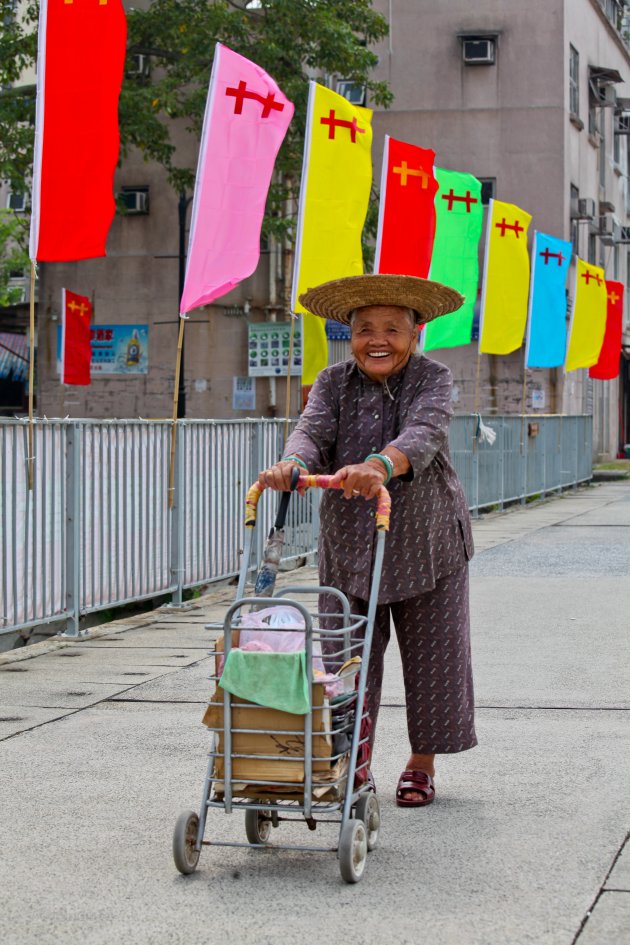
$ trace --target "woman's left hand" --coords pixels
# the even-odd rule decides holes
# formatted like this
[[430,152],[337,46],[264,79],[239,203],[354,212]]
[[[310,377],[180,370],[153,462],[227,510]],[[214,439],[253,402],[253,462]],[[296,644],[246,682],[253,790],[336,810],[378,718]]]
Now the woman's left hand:
[[381,487],[387,477],[386,471],[380,462],[376,461],[376,463],[366,462],[359,464],[345,466],[336,472],[331,481],[331,486],[334,487],[343,482],[343,488],[344,498],[349,499],[360,495],[367,499],[371,499],[377,496]]

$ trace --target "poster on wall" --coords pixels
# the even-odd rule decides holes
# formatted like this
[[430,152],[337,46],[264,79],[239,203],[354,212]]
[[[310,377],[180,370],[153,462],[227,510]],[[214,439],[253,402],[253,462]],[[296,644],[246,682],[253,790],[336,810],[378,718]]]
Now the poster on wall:
[[[283,323],[275,322],[262,322],[248,324],[248,373],[250,377],[263,376],[286,376],[288,372],[288,365],[291,327],[290,322]],[[301,327],[299,321],[295,323],[293,354],[291,372],[293,376],[301,374],[302,368],[301,345]]]
[[[148,333],[149,329],[147,325],[103,325],[95,324],[91,326],[90,341],[92,352],[91,370],[92,378],[96,375],[144,375],[148,373]],[[61,327],[57,329],[57,371],[60,375],[61,365]]]
[[250,377],[243,377],[233,376],[233,400],[232,405],[234,410],[256,411],[256,382],[254,378]]

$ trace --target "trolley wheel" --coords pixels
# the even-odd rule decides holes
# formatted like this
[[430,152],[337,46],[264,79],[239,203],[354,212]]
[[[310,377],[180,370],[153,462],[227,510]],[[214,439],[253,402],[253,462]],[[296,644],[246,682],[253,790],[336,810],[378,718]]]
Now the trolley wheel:
[[361,795],[357,803],[355,817],[365,823],[367,847],[368,852],[376,848],[378,841],[380,826],[380,806],[376,794],[372,792]]
[[362,820],[350,819],[341,830],[338,854],[341,876],[348,883],[356,883],[360,881],[364,872],[367,856],[367,837],[365,825]]
[[197,866],[200,854],[195,848],[199,819],[197,813],[190,811],[184,811],[179,816],[176,823],[173,836],[173,855],[176,867],[182,874],[187,875],[193,873]]
[[250,844],[264,844],[268,842],[272,826],[272,817],[271,813],[255,809],[247,809],[245,812],[245,830],[247,839]]

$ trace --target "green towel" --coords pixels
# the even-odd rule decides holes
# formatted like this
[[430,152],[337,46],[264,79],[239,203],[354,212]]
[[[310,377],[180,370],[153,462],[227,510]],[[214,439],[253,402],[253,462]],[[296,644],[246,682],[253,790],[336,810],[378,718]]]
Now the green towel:
[[292,653],[245,651],[234,647],[228,654],[219,684],[224,689],[233,694],[257,704],[302,716],[311,710],[310,697],[304,650]]

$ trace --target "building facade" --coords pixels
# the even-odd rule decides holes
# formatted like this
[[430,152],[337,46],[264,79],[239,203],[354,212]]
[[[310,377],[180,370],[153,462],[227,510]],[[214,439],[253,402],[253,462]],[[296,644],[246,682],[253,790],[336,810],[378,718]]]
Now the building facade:
[[[625,31],[624,4],[611,0],[530,0],[526,4],[499,0],[433,2],[429,0],[376,0],[374,6],[390,19],[390,37],[379,49],[379,78],[387,78],[394,93],[394,107],[373,117],[377,141],[387,134],[435,150],[438,166],[472,173],[483,181],[485,195],[515,204],[532,214],[531,239],[534,229],[572,241],[575,254],[605,268],[607,277],[630,284],[628,154],[630,111],[630,58]],[[621,443],[630,442],[628,360],[624,357],[620,381],[589,381],[587,370],[564,374],[562,369],[528,371],[526,410],[548,413],[594,413],[596,455],[615,456]],[[523,348],[509,356],[482,356],[479,407],[487,413],[520,412],[523,404]],[[430,353],[449,365],[454,375],[458,411],[474,409],[477,344]],[[630,355],[630,300],[626,292],[624,342]]]

